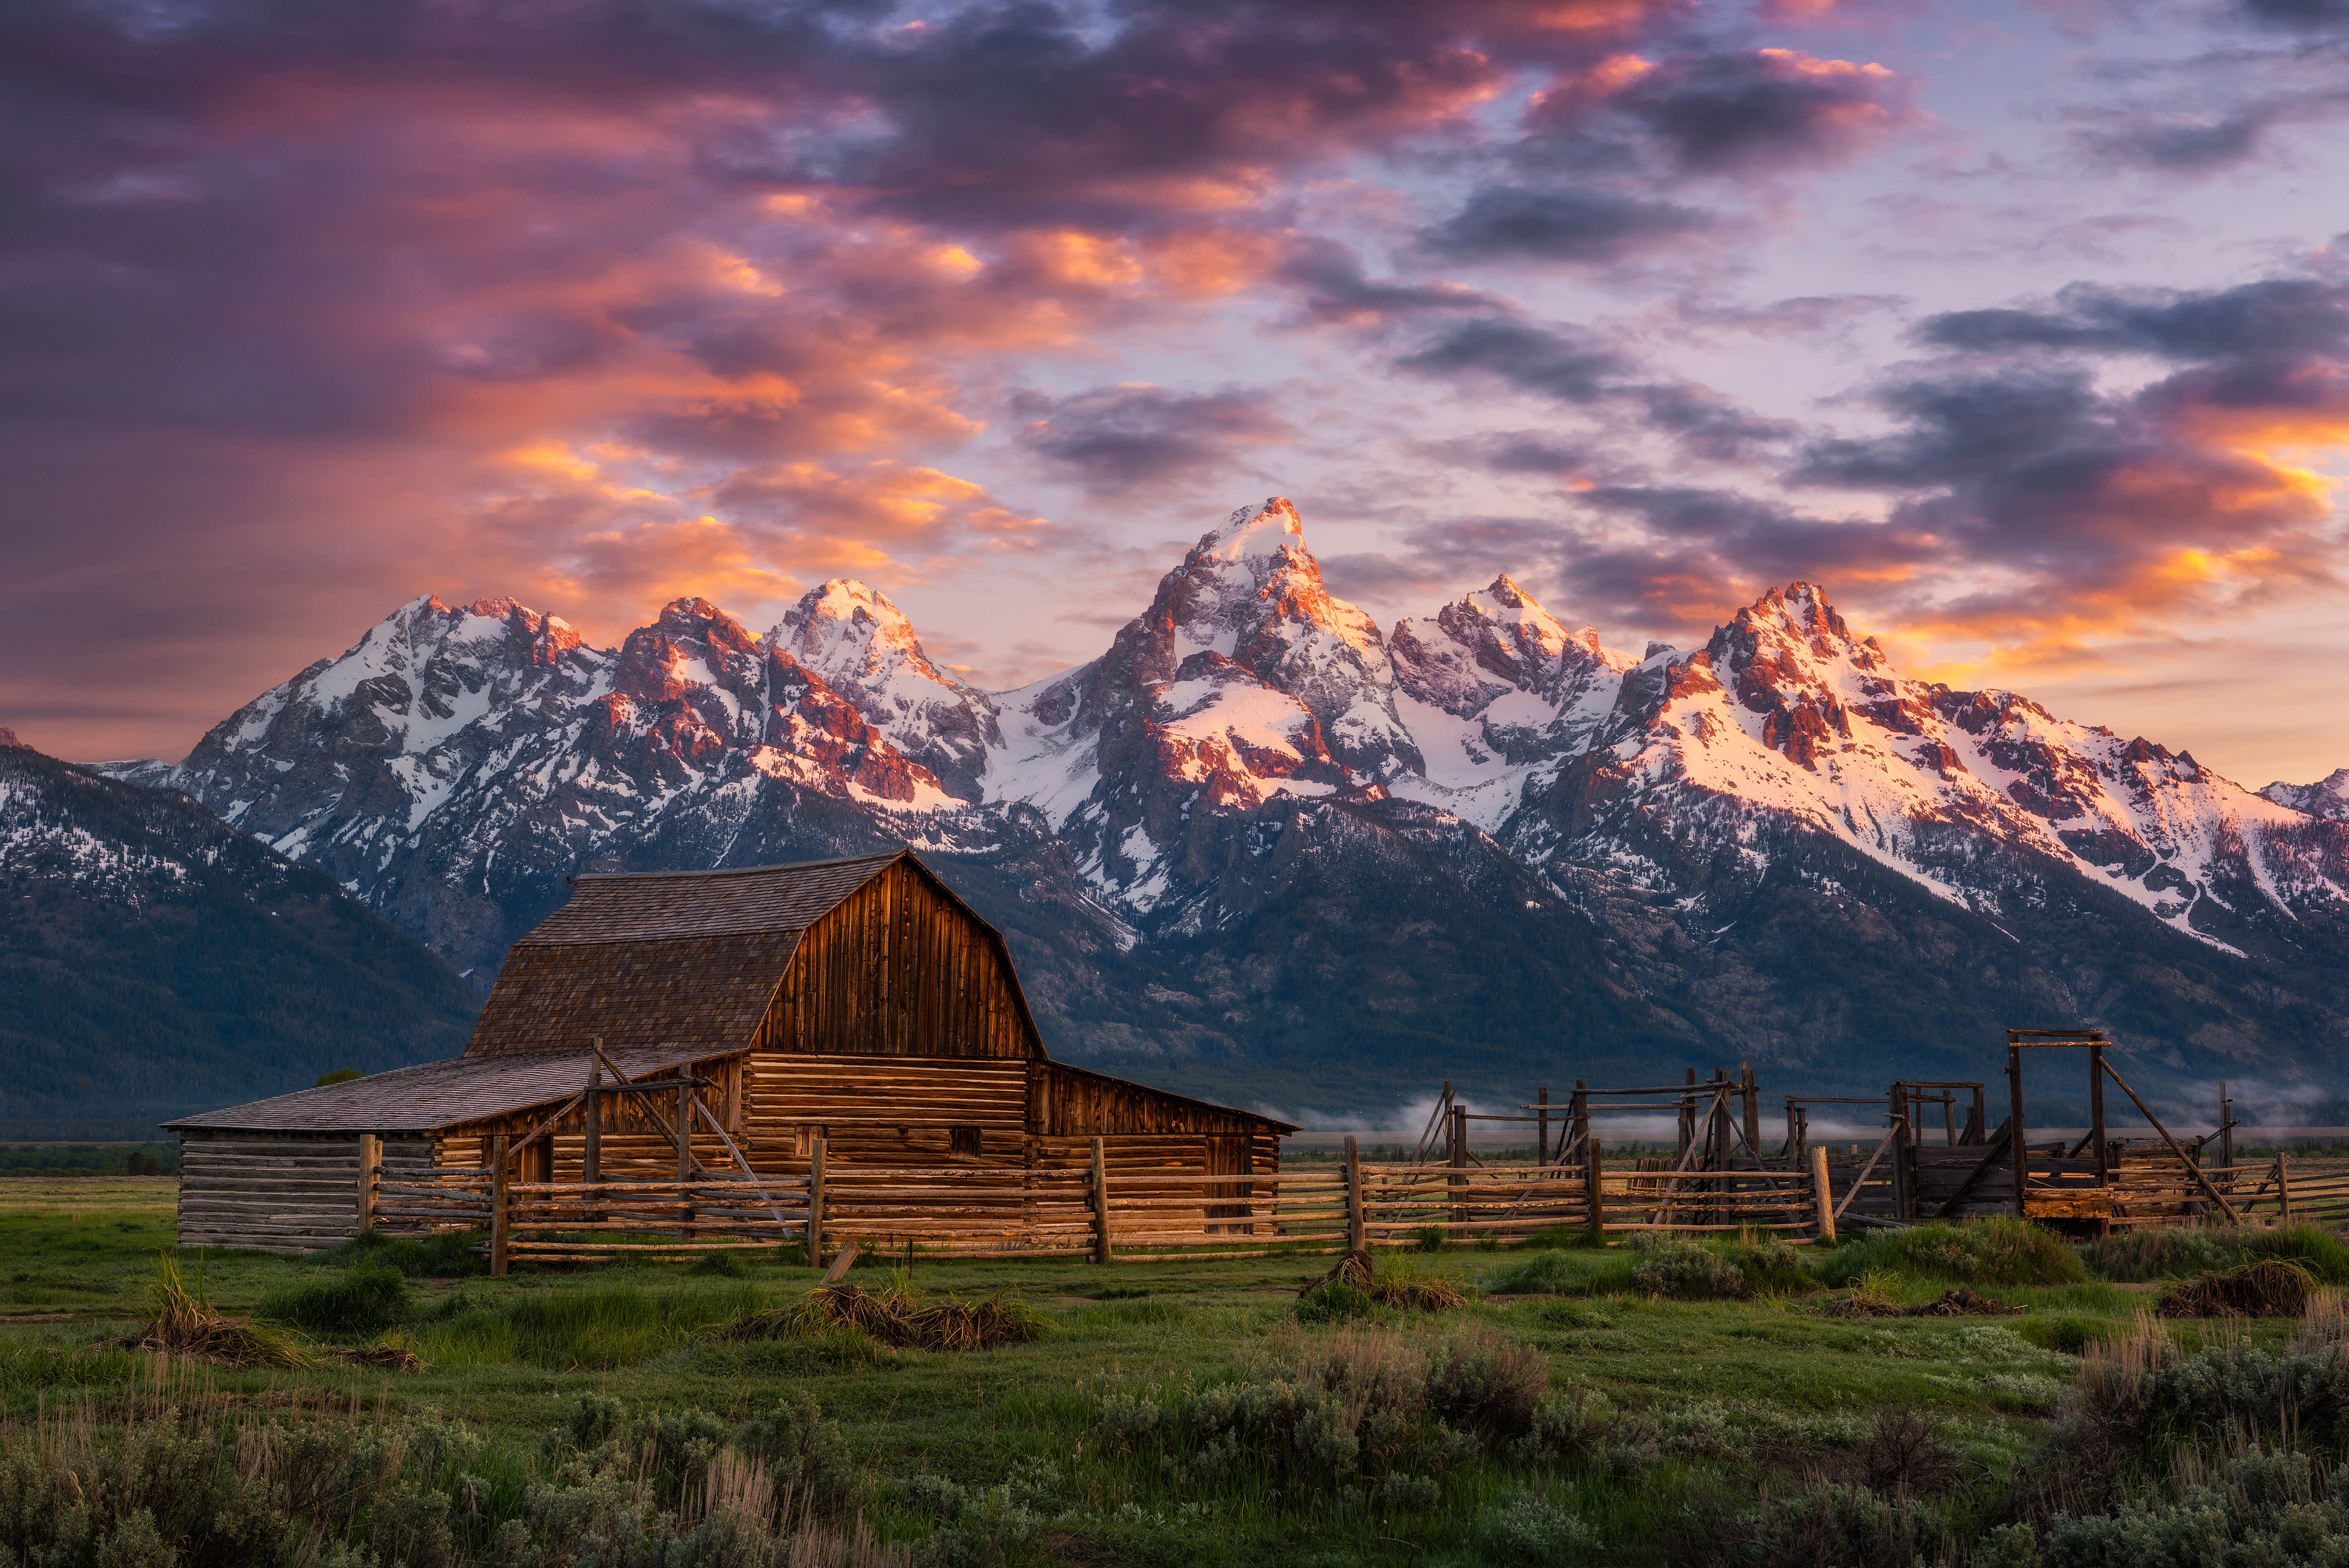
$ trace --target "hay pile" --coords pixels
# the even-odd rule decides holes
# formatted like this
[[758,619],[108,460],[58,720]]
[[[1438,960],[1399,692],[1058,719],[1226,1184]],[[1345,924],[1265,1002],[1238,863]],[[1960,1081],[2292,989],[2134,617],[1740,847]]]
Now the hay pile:
[[719,1338],[744,1340],[809,1336],[841,1328],[855,1330],[885,1345],[945,1351],[963,1351],[1035,1340],[1050,1328],[1050,1319],[1014,1294],[1001,1292],[976,1302],[956,1298],[927,1304],[898,1280],[874,1294],[852,1282],[816,1288],[800,1301],[747,1314],[718,1330]]
[[2302,1265],[2280,1260],[2269,1260],[2225,1271],[2213,1271],[2165,1293],[2157,1305],[2158,1315],[2168,1317],[2299,1317],[2304,1313],[2314,1289],[2314,1279]]
[[316,1353],[300,1336],[269,1325],[234,1322],[213,1312],[202,1291],[191,1292],[182,1280],[174,1259],[161,1252],[148,1293],[152,1317],[140,1333],[121,1342],[125,1348],[152,1349],[238,1367],[304,1367],[316,1364]]

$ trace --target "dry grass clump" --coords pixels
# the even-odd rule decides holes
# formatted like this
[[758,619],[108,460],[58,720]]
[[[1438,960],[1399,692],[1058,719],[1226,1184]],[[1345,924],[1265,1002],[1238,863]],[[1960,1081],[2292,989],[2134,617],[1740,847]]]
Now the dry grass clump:
[[2310,1272],[2294,1262],[2272,1259],[2229,1270],[2209,1272],[2165,1293],[2158,1303],[2157,1313],[2167,1317],[2299,1317],[2306,1314],[2315,1287]]
[[315,1364],[316,1357],[310,1346],[295,1334],[264,1324],[235,1322],[213,1312],[201,1288],[191,1293],[182,1280],[176,1262],[167,1253],[159,1253],[156,1273],[147,1291],[152,1317],[140,1333],[123,1341],[124,1348],[149,1348],[238,1367],[305,1367]]
[[1822,1315],[1837,1318],[1940,1317],[2018,1314],[2023,1309],[1980,1295],[1966,1286],[1949,1289],[1932,1302],[1906,1306],[1894,1303],[1881,1283],[1864,1282],[1848,1295],[1832,1300],[1819,1309]]
[[913,1337],[910,1342],[933,1350],[974,1350],[1002,1344],[1029,1342],[1039,1338],[1050,1325],[1043,1314],[1012,1296],[999,1293],[975,1302],[950,1300],[916,1310],[905,1320]]
[[1845,1319],[1897,1316],[1901,1309],[1890,1295],[1891,1276],[1885,1271],[1876,1270],[1859,1276],[1847,1295],[1834,1297],[1816,1309],[1824,1316]]
[[1375,1255],[1364,1249],[1348,1251],[1327,1273],[1300,1289],[1300,1314],[1308,1322],[1358,1317],[1373,1305],[1430,1312],[1449,1310],[1464,1304],[1466,1297],[1439,1266],[1423,1262],[1399,1249]]
[[1409,1254],[1392,1251],[1379,1258],[1366,1290],[1373,1301],[1381,1304],[1408,1310],[1431,1312],[1451,1310],[1464,1305],[1466,1298],[1444,1271],[1434,1265],[1420,1263]]
[[719,1338],[745,1340],[812,1336],[845,1327],[885,1345],[960,1352],[1035,1340],[1050,1329],[1050,1320],[1011,1293],[1000,1292],[975,1302],[956,1298],[927,1304],[905,1283],[901,1271],[876,1294],[851,1282],[816,1288],[798,1301],[747,1314],[718,1330]]
[[427,1370],[427,1364],[412,1351],[405,1347],[388,1344],[378,1344],[362,1347],[333,1347],[331,1353],[338,1358],[350,1364],[398,1372],[419,1373]]

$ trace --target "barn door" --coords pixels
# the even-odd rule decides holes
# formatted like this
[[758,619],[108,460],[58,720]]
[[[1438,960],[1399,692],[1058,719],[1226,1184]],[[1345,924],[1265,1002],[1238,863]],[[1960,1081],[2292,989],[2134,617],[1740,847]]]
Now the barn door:
[[[1237,1136],[1211,1136],[1207,1137],[1207,1175],[1219,1177],[1252,1175],[1252,1147],[1249,1138]],[[1221,1184],[1209,1189],[1206,1213],[1211,1221],[1219,1219],[1245,1219],[1250,1211],[1247,1199],[1252,1196],[1252,1183]],[[1229,1233],[1253,1233],[1253,1224],[1208,1224],[1209,1231]]]

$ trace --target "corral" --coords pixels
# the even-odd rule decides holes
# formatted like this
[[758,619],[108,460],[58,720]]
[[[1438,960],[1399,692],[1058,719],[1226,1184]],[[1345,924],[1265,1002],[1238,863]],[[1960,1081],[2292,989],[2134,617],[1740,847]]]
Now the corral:
[[[1785,1097],[1784,1139],[1773,1149],[1761,1134],[1761,1087],[1750,1068],[1659,1085],[1539,1093],[1514,1114],[1471,1114],[1447,1085],[1409,1160],[1367,1161],[1351,1143],[1336,1167],[1281,1168],[1287,1123],[1054,1062],[1046,1054],[1003,941],[909,851],[740,872],[580,877],[569,903],[514,944],[463,1056],[182,1120],[181,1242],[316,1251],[367,1231],[486,1230],[494,1269],[519,1256],[559,1260],[797,1246],[820,1258],[829,1244],[996,1257],[1352,1250],[1412,1234],[1509,1240],[1568,1226],[1593,1233],[1762,1230],[1797,1237],[2003,1211],[2107,1230],[2349,1201],[2349,1193],[2293,1185],[2285,1156],[2253,1169],[2233,1164],[2230,1117],[2189,1149],[2166,1131],[2112,1065],[2097,1032],[2010,1031],[2008,1116],[1990,1128],[1982,1082],[1895,1081],[1879,1099]],[[2085,1137],[2033,1147],[2021,1127],[2024,1055],[2054,1045],[2085,1049],[2095,1123]],[[1677,1124],[1676,1154],[1609,1167],[1609,1118],[1670,1112]],[[1881,1107],[1882,1132],[1841,1152],[1810,1135],[1813,1107]],[[1520,1123],[1532,1132],[1532,1158],[1480,1159],[1470,1150],[1469,1121]],[[2138,1104],[2158,1140],[2133,1143],[2106,1136],[2101,1091],[2108,1077]]]

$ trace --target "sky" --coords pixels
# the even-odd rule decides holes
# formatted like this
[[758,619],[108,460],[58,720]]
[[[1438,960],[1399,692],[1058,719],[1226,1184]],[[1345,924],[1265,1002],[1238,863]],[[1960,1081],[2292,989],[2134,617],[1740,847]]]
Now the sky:
[[1147,0],[1105,6],[687,0],[11,0],[0,24],[0,724],[65,757],[181,756],[208,726],[417,596],[516,597],[611,646],[675,597],[700,594],[757,630],[826,577],[866,579],[908,611],[933,656],[988,690],[1023,685],[1099,653],[1186,545],[1240,505],[1292,496],[1332,588],[1392,626],[1509,573],[1556,613],[1623,648],[1693,643],[1769,587],[1813,580],[1909,675],[2026,691],[2060,714],[2159,741],[2252,786],[2348,766],[2349,0]]

